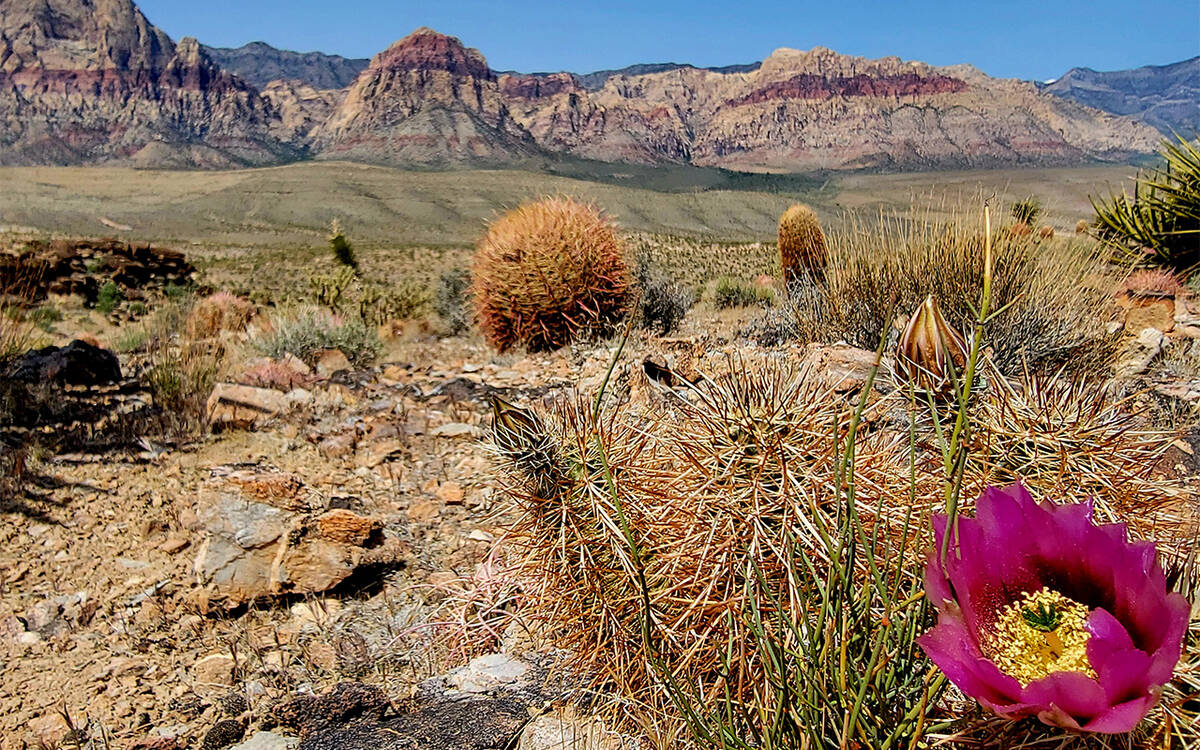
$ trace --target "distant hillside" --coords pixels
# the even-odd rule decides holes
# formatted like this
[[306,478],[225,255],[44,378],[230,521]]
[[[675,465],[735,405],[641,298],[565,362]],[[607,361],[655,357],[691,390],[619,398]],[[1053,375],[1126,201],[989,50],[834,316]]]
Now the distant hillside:
[[320,90],[347,88],[369,63],[368,59],[352,59],[316,52],[301,53],[277,49],[263,42],[252,42],[236,49],[204,47],[205,52],[217,64],[235,74],[261,91],[270,83],[277,80],[297,80]]
[[701,68],[691,65],[675,63],[637,64],[618,69],[597,71],[591,73],[577,75],[579,82],[587,91],[597,91],[603,88],[609,79],[615,76],[638,76],[655,73],[669,72],[681,69],[697,69],[720,73],[747,73],[757,71],[761,66],[761,61],[748,64]]
[[1167,134],[1174,130],[1183,135],[1200,134],[1200,55],[1188,60],[1161,66],[1147,66],[1129,70],[1102,72],[1086,68],[1075,68],[1050,84],[1040,85],[1043,90],[1061,97],[1114,114],[1133,116]]

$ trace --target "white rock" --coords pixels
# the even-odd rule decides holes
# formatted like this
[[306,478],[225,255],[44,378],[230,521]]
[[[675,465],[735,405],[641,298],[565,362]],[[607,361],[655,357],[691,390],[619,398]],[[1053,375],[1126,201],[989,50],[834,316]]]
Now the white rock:
[[294,750],[299,744],[299,738],[276,734],[271,732],[259,731],[250,738],[239,744],[233,746],[228,750]]
[[448,684],[463,692],[479,694],[489,692],[502,685],[510,684],[518,680],[528,672],[529,668],[527,664],[503,654],[490,654],[475,658],[468,665],[449,674],[446,679]]

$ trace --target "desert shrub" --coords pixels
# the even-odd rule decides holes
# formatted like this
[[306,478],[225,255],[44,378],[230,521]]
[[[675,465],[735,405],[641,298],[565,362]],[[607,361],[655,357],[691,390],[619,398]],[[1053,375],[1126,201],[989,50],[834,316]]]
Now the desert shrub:
[[96,310],[105,315],[111,314],[125,297],[123,289],[113,281],[109,280],[100,287],[95,305]]
[[753,283],[727,276],[716,279],[713,288],[713,304],[718,309],[726,309],[770,304],[774,299],[774,293],[770,288],[757,286]]
[[243,331],[256,312],[254,304],[229,292],[221,291],[213,294],[197,302],[192,308],[187,320],[185,328],[187,336],[192,339],[201,339],[213,337],[224,331],[236,332]]
[[346,237],[339,221],[336,219],[332,221],[329,243],[335,262],[356,272],[359,270],[359,265],[352,246]]
[[206,401],[216,382],[225,356],[224,347],[218,344],[162,341],[152,354],[150,365],[144,375],[144,379],[153,396],[156,405],[168,412],[187,421],[198,422],[204,415]]
[[472,271],[472,286],[480,327],[491,344],[502,352],[522,345],[533,351],[554,350],[585,334],[603,334],[611,331],[627,310],[631,280],[624,256],[625,249],[612,221],[593,206],[568,198],[550,198],[526,203],[493,221],[477,248]]
[[1023,200],[1014,203],[1011,208],[1011,214],[1016,223],[1029,226],[1033,226],[1041,215],[1043,211],[1043,207],[1041,201],[1032,196]]
[[640,320],[642,327],[653,330],[663,336],[676,331],[695,301],[695,291],[679,282],[674,276],[643,253],[638,258],[635,273],[635,280],[640,293]]
[[281,359],[290,353],[311,365],[315,365],[317,351],[325,349],[340,349],[354,366],[363,366],[373,362],[382,350],[382,345],[375,331],[361,320],[349,318],[314,308],[298,308],[276,315],[273,319],[273,329],[256,338],[252,343],[259,352],[274,359]]
[[427,288],[417,280],[407,279],[388,289],[384,289],[375,285],[365,285],[359,299],[359,316],[365,323],[377,326],[395,320],[408,320],[416,318],[423,314],[428,308],[431,298]]
[[1124,257],[1140,263],[1160,265],[1190,274],[1200,263],[1200,139],[1190,140],[1180,137],[1175,141],[1164,141],[1160,153],[1164,161],[1161,166],[1141,173],[1136,180],[1132,197],[1125,192],[1091,199],[1096,215],[1096,234]]
[[45,304],[31,310],[28,314],[29,323],[30,322],[43,330],[48,332],[53,328],[53,324],[63,320],[63,315],[61,310],[56,306],[49,304]]
[[[967,329],[982,281],[983,227],[960,219],[945,224],[885,215],[876,223],[850,221],[832,236],[827,278],[818,284],[819,304],[806,303],[799,329],[812,332],[814,340],[835,341],[841,339],[863,348],[874,349],[889,322],[888,315],[909,315],[929,296],[934,295],[951,325],[962,331]],[[993,235],[995,266],[992,285],[995,308],[1004,310],[989,325],[989,340],[994,349],[994,359],[1004,372],[1016,372],[1025,365],[1052,370],[1065,363],[1081,369],[1104,370],[1115,353],[1116,340],[1104,331],[1111,292],[1119,277],[1105,262],[1103,249],[1086,238],[1037,243],[1029,237],[1001,231]]]
[[434,310],[450,329],[451,333],[456,334],[463,332],[470,326],[470,312],[467,297],[471,282],[470,275],[466,269],[456,268],[445,271],[440,275],[434,291],[433,304]]
[[189,287],[185,285],[176,284],[175,282],[168,282],[163,288],[164,297],[168,300],[174,302],[179,302],[191,294]]
[[826,240],[816,213],[809,207],[803,204],[795,204],[787,209],[780,219],[778,226],[778,245],[781,266],[785,283],[790,283],[804,275],[819,275],[827,260]]

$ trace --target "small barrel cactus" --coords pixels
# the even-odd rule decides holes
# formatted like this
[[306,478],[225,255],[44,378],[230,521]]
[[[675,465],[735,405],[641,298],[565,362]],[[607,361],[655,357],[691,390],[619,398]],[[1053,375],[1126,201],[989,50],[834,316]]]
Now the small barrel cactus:
[[491,344],[502,352],[521,344],[533,352],[557,349],[585,333],[602,333],[611,329],[628,309],[632,278],[624,256],[624,247],[611,220],[593,206],[568,198],[550,198],[524,204],[493,221],[477,248],[472,273],[472,289],[481,329]]
[[778,244],[784,280],[789,283],[806,274],[819,277],[823,275],[827,259],[826,241],[816,214],[811,208],[803,204],[794,204],[781,216],[778,227]]

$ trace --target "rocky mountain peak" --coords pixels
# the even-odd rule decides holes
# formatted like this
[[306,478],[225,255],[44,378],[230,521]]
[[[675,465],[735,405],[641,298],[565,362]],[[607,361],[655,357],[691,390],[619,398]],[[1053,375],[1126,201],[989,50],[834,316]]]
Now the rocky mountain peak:
[[484,57],[478,50],[466,47],[459,39],[422,27],[395,43],[372,60],[371,68],[390,71],[415,70],[421,71],[440,70],[456,75],[491,80],[495,78]]
[[0,71],[9,72],[29,67],[57,70],[140,70],[161,71],[174,54],[174,45],[166,34],[152,25],[130,0],[5,0],[0,6]]

